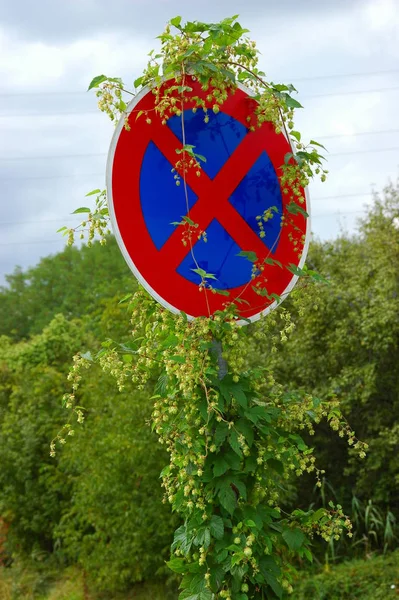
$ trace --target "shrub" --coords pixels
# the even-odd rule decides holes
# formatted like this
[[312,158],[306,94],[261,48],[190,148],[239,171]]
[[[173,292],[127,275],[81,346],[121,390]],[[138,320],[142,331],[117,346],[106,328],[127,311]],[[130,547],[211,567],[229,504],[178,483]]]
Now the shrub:
[[298,582],[294,589],[292,600],[385,600],[398,597],[399,587],[399,550],[389,555],[373,557],[367,560],[355,560],[342,564],[322,573],[308,577]]

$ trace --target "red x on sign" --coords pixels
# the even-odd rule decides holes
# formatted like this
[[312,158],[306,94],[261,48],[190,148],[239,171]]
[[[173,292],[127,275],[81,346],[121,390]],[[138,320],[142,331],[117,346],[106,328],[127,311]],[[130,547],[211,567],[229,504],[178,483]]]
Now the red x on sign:
[[[264,259],[268,253],[267,247],[230,203],[229,198],[260,154],[264,149],[264,130],[257,130],[254,134],[248,134],[212,181],[204,171],[199,178],[194,172],[189,170],[186,177],[188,184],[199,198],[190,211],[190,219],[199,225],[200,230],[205,231],[213,219],[217,219],[220,223],[243,250],[255,252],[259,259]],[[163,265],[176,269],[189,250],[182,245],[181,231],[177,227],[169,238],[159,253]],[[154,131],[152,139],[156,140],[157,146],[171,164],[176,160],[175,148],[181,147],[181,143],[170,130],[164,131],[164,126],[160,125],[158,131]]]
[[[127,262],[139,280],[156,299],[174,312],[184,311],[190,317],[212,314],[238,297],[240,314],[253,321],[274,304],[271,294],[284,295],[293,287],[297,277],[277,264],[301,266],[305,259],[307,243],[307,220],[300,212],[293,214],[287,211],[285,198],[278,181],[284,159],[290,147],[284,135],[275,133],[273,125],[265,123],[254,131],[247,131],[247,116],[253,112],[253,101],[244,90],[238,89],[221,107],[223,116],[238,124],[246,132],[217,169],[207,164],[198,176],[193,168],[186,171],[186,183],[193,196],[190,208],[185,203],[183,191],[175,186],[171,170],[180,156],[175,151],[182,149],[182,142],[174,128],[162,124],[154,109],[154,96],[151,91],[144,91],[129,105],[131,131],[125,131],[122,122],[118,125],[110,149],[107,172],[107,184],[111,216],[116,237]],[[267,196],[270,177],[246,188],[244,195],[236,192],[261,159],[266,156],[276,181],[281,213],[274,215],[275,242],[260,238],[258,225],[248,215],[247,206],[261,213],[270,206]],[[207,243],[192,237],[193,248],[182,243],[182,227],[170,227],[171,220],[179,221],[183,215],[198,225],[197,231],[212,232]],[[216,280],[208,281],[215,288],[221,288],[229,296],[199,289],[200,277],[193,273],[193,267],[198,266],[211,273],[216,272],[210,267],[221,264]],[[256,264],[264,269],[251,277],[252,266],[245,258],[236,256],[240,251],[253,252],[257,258]],[[196,82],[190,82],[192,93],[205,99],[207,95]],[[207,150],[217,163],[219,157],[213,150],[214,140]],[[246,270],[245,280],[239,273],[244,262]],[[186,103],[184,116],[194,104]],[[201,120],[201,128],[210,127]],[[151,118],[150,126],[143,114]],[[174,219],[170,218],[170,210],[174,210]],[[189,138],[187,144],[195,144]]]

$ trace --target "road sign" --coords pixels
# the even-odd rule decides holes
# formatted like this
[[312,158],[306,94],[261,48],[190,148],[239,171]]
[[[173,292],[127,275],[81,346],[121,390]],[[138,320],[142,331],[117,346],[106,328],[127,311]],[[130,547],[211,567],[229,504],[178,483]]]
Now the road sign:
[[[155,95],[146,88],[128,105],[130,131],[125,130],[123,120],[117,125],[110,149],[107,168],[107,190],[113,229],[122,252],[133,273],[154,298],[173,312],[184,311],[189,317],[208,316],[237,298],[241,316],[253,321],[277,305],[271,294],[283,297],[293,288],[297,278],[285,265],[303,266],[308,246],[309,222],[304,212],[309,210],[307,202],[298,210],[287,209],[292,194],[283,194],[279,179],[286,154],[292,150],[284,134],[276,134],[272,124],[265,123],[254,131],[249,130],[247,117],[253,113],[255,102],[244,88],[240,88],[230,95],[216,115],[209,109],[209,123],[204,123],[204,112],[200,109],[193,113],[194,102],[188,101],[182,116],[173,115],[164,125],[154,109]],[[180,186],[177,186],[172,170],[181,156],[183,142],[194,147],[194,152],[206,158],[199,175],[193,167],[186,170],[186,186],[180,169]],[[190,81],[191,93],[205,99],[207,95],[195,81]],[[199,289],[202,271],[214,276],[206,282],[214,289]]]

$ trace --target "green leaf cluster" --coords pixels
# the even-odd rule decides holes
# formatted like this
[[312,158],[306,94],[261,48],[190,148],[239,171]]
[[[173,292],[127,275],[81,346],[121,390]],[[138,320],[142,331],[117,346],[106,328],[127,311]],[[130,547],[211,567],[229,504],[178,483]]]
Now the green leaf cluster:
[[[399,330],[399,186],[391,183],[380,194],[376,194],[355,235],[343,234],[333,241],[312,243],[304,275],[313,279],[329,280],[329,285],[309,286],[302,291],[302,298],[293,296],[286,304],[293,314],[295,327],[285,340],[278,343],[272,359],[276,376],[293,389],[311,389],[316,399],[339,399],[349,421],[361,439],[369,444],[369,451],[360,465],[355,456],[355,451],[342,440],[332,443],[332,431],[322,425],[311,440],[326,471],[320,490],[313,493],[315,505],[325,505],[325,495],[330,492],[354,519],[354,543],[331,547],[331,554],[346,553],[361,556],[367,547],[383,549],[394,545],[395,528],[391,524],[399,518],[398,503],[399,460],[396,450],[399,438],[396,416],[399,410],[398,348]],[[250,355],[258,356],[263,352],[269,355],[269,341],[273,336],[269,330],[267,340],[261,332],[263,326],[259,323],[258,342],[252,339]],[[309,498],[314,483],[308,478],[299,483],[298,498]],[[370,502],[379,509],[374,527],[365,514]],[[300,505],[306,509],[306,501]]]
[[67,387],[67,376],[71,357],[80,350],[87,359],[97,354],[98,348],[94,338],[113,336],[125,339],[130,317],[124,303],[118,304],[117,290],[133,288],[131,278],[115,243],[111,241],[99,254],[99,243],[90,248],[68,248],[56,256],[43,259],[38,266],[9,276],[9,287],[1,291],[0,302],[5,311],[0,340],[0,517],[9,525],[2,559],[25,561],[34,556],[49,557],[59,570],[68,563],[78,564],[87,573],[88,581],[97,588],[111,593],[126,589],[135,582],[163,573],[176,520],[162,501],[158,475],[166,457],[146,425],[151,409],[148,393],[139,393],[131,386],[122,393],[117,391],[109,377],[95,369],[88,371],[79,391],[78,405],[85,407],[85,425],[71,428],[75,436],[66,436],[68,442],[54,459],[49,456],[49,444],[65,422],[65,411],[60,404]]

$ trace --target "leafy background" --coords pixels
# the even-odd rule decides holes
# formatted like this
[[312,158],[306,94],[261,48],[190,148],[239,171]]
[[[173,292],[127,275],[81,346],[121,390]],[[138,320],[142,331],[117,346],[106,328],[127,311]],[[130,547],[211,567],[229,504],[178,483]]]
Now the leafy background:
[[[66,419],[61,403],[71,356],[75,351],[96,349],[98,339],[115,338],[122,340],[129,330],[129,316],[119,300],[136,286],[112,237],[106,247],[72,248],[42,260],[36,267],[9,275],[0,293],[0,525],[4,533],[0,543],[0,598],[157,598],[174,597],[176,582],[165,567],[176,519],[162,499],[159,474],[167,459],[146,424],[151,409],[150,388],[140,391],[128,387],[120,394],[104,374],[91,370],[82,385],[80,402],[88,409],[87,423],[75,428],[75,434],[53,460],[49,455],[49,442]],[[399,392],[399,187],[390,184],[379,196],[353,236],[344,235],[330,242],[312,242],[308,264],[330,279],[331,283],[307,288],[304,314],[296,314],[295,298],[285,301],[294,314],[295,329],[275,354],[269,355],[270,340],[262,338],[262,323],[247,328],[248,361],[271,365],[287,389],[307,389],[320,398],[339,396],[348,419],[362,439],[371,445],[367,458],[360,464],[349,448],[321,425],[311,443],[316,447],[319,466],[326,471],[320,490],[310,475],[289,486],[283,501],[287,507],[299,506],[304,509],[326,505],[330,499],[341,503],[354,522],[354,538],[315,547],[316,562],[306,572],[300,563],[294,598],[395,598],[399,584],[398,534],[399,428],[397,423]]]

